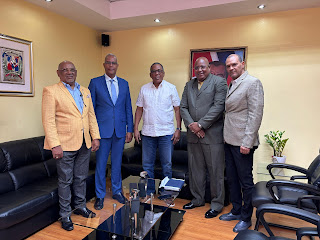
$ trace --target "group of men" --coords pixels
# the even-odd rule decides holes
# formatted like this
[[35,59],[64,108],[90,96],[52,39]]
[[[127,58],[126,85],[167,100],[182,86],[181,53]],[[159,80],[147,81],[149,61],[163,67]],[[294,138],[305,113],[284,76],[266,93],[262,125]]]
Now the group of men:
[[[85,197],[90,151],[96,151],[95,189],[96,193],[95,210],[102,210],[106,193],[106,169],[109,155],[111,151],[111,182],[113,198],[124,204],[126,200],[122,192],[121,164],[124,144],[131,142],[133,137],[138,143],[142,141],[142,166],[150,178],[154,178],[154,167],[157,148],[158,150],[164,177],[172,177],[171,159],[174,145],[179,141],[181,132],[181,117],[187,129],[189,180],[189,186],[194,199],[184,206],[184,210],[203,206],[207,171],[210,178],[211,206],[205,214],[206,219],[215,217],[222,211],[224,200],[224,170],[226,169],[233,207],[230,213],[221,215],[220,220],[239,220],[233,231],[237,232],[246,229],[251,225],[252,206],[251,199],[253,184],[252,170],[253,154],[259,143],[258,134],[263,112],[263,90],[261,82],[256,78],[249,75],[240,56],[235,54],[229,55],[224,66],[232,80],[229,89],[225,77],[225,71],[221,72],[221,64],[215,64],[216,72],[206,58],[198,58],[194,66],[196,78],[187,82],[183,92],[181,103],[176,87],[164,79],[165,74],[164,67],[157,61],[150,66],[150,76],[152,81],[142,86],[136,103],[135,124],[133,124],[132,106],[128,82],[116,75],[119,64],[115,55],[108,53],[103,64],[105,71],[103,76],[91,79],[88,89],[81,86],[76,82],[77,70],[72,62],[66,61],[60,63],[57,72],[61,82],[43,89],[42,113],[45,136],[44,148],[50,150],[57,163],[59,204],[62,228],[69,231],[74,229],[71,217],[71,185],[73,189],[75,213],[87,218],[94,218],[96,214],[87,208]],[[156,189],[152,186],[147,188],[147,195],[153,194]],[[142,117],[143,121],[141,134],[138,127]]]

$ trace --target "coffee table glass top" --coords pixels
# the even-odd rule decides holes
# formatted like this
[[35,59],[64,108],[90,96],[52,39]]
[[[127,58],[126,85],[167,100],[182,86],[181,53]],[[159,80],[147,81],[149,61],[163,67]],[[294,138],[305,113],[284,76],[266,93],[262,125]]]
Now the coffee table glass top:
[[[158,187],[161,181],[157,179],[151,179],[146,181],[137,176],[130,176],[123,180],[123,191],[124,195],[129,200],[123,205],[112,199],[105,199],[104,208],[99,211],[93,210],[98,215],[94,218],[86,218],[72,214],[71,217],[75,225],[94,229],[93,232],[84,239],[149,239],[169,239],[181,221],[185,212],[186,211],[168,208],[174,205],[174,200],[178,195],[179,192],[169,191],[159,191]],[[150,181],[155,187],[155,192],[153,196],[146,195],[147,185]],[[164,196],[163,201],[158,200],[158,196]],[[142,192],[141,196],[134,199],[133,198],[141,192]],[[156,198],[157,205],[152,204]],[[94,203],[95,199],[90,200]],[[160,238],[154,238],[159,235]],[[160,236],[169,236],[166,238]]]

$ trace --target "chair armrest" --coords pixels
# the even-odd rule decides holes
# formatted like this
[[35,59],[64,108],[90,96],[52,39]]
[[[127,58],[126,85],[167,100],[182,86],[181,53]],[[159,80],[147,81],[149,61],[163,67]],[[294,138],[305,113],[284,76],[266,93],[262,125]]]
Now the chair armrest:
[[313,200],[318,200],[318,201],[320,200],[320,196],[310,195],[304,195],[300,197],[299,197],[297,201],[297,204],[298,208],[301,208],[302,200],[310,199]]
[[281,168],[293,170],[304,174],[307,174],[307,169],[294,165],[281,163],[272,163],[267,166],[267,170],[269,171],[270,176],[274,179],[275,179],[274,175],[272,173],[272,169],[275,168]]
[[267,222],[265,221],[264,216],[267,213],[273,213],[285,215],[289,216],[308,222],[317,226],[318,222],[319,220],[320,222],[320,216],[314,213],[309,212],[305,210],[285,205],[276,204],[272,203],[268,203],[266,204],[262,204],[258,207],[256,212],[257,222],[254,230],[258,230],[259,224],[260,221],[266,229],[268,233],[270,236],[274,236],[274,235],[270,229]]
[[307,176],[299,175],[294,175],[296,176],[291,176],[290,180],[304,179],[308,179]]
[[303,236],[318,236],[318,233],[317,228],[307,227],[301,227],[303,228],[298,228],[296,232],[297,240],[301,240]]
[[137,163],[142,163],[142,152],[141,148],[137,147],[132,147],[130,148],[124,149],[122,159],[122,163],[126,164]]
[[311,184],[308,184],[294,181],[290,180],[273,179],[269,181],[268,181],[266,185],[266,186],[268,189],[275,202],[279,203],[279,197],[274,193],[273,188],[274,187],[281,187],[279,186],[295,188],[304,190],[309,192],[315,195],[320,195],[320,189],[317,187]]

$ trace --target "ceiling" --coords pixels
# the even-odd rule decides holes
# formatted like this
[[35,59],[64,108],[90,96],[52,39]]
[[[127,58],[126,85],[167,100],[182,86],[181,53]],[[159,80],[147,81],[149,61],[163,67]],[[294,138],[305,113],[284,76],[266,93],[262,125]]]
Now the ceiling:
[[[298,9],[320,7],[320,0],[88,0],[54,0],[49,3],[42,0],[24,0],[39,6],[92,28],[102,32],[108,32],[140,28],[177,24],[241,16],[282,11]],[[265,4],[266,8],[261,10],[256,7],[261,4]],[[153,22],[155,18],[159,18],[162,22],[158,23]]]

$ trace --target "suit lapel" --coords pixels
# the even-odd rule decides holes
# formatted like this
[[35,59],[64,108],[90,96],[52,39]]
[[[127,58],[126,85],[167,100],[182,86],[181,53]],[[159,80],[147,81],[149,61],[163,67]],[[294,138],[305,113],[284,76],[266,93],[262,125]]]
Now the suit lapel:
[[106,94],[108,101],[109,105],[113,106],[113,103],[108,89],[106,81],[105,75],[103,75],[100,80],[101,87],[103,88],[106,93]]
[[73,104],[76,108],[78,111],[79,111],[75,102],[75,101],[72,96],[68,90],[61,81],[60,83],[59,81],[59,86],[65,94]]
[[209,86],[211,79],[211,73],[204,81],[199,91],[198,90],[198,95],[196,96],[198,96]]
[[248,74],[248,72],[245,72],[237,81],[237,82],[234,86],[233,85],[231,90],[230,92],[228,88],[227,97],[225,98],[228,98],[231,94],[235,92],[236,89],[240,86],[244,79]]

